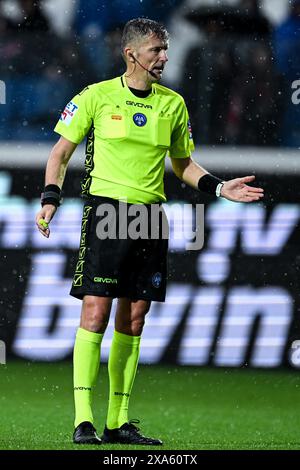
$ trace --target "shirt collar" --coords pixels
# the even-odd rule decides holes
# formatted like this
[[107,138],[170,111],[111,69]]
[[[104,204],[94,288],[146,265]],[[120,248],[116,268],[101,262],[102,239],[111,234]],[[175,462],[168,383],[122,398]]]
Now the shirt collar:
[[[125,76],[125,72],[120,78],[121,87],[125,89],[131,96],[135,96],[130,90],[128,87]],[[147,99],[155,94],[156,94],[156,89],[155,84],[152,84],[152,92],[148,95]]]

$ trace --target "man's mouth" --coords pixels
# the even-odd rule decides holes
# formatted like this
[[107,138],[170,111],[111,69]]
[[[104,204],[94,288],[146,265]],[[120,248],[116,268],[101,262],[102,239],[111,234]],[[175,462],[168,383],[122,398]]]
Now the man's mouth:
[[162,74],[164,67],[162,66],[157,66],[153,68],[152,71],[156,74],[162,75]]

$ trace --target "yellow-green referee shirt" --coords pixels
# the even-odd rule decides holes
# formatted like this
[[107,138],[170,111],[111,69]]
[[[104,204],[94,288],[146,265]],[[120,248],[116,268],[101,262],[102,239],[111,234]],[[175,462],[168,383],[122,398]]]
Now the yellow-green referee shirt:
[[153,84],[151,94],[145,98],[139,98],[130,91],[123,76],[88,86],[68,103],[54,130],[73,143],[79,144],[87,135],[86,154],[86,176],[82,184],[82,193],[119,199],[132,203],[152,203],[166,200],[163,181],[166,152],[173,158],[187,158],[194,148],[188,114],[184,100],[178,93],[158,84]]

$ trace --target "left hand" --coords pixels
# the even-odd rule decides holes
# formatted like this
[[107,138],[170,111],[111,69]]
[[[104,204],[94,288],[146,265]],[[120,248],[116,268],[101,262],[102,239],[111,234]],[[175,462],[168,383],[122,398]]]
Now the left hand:
[[247,183],[254,181],[255,177],[253,174],[252,176],[248,176],[240,178],[236,178],[225,182],[221,190],[221,196],[229,200],[237,202],[250,202],[260,200],[264,195],[264,190],[261,188],[252,187],[247,185]]

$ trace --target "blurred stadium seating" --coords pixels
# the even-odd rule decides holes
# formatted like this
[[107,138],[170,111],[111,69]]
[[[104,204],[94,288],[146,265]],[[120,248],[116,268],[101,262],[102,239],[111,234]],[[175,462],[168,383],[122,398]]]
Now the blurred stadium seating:
[[[65,0],[66,16],[65,30],[57,26],[55,17],[45,2],[23,1],[1,1],[0,12],[0,49],[2,59],[0,65],[0,79],[6,83],[7,91],[6,105],[0,107],[0,140],[55,140],[52,130],[62,108],[78,91],[88,84],[120,74],[125,70],[119,48],[121,27],[133,15],[151,15],[155,19],[165,20],[171,31],[170,63],[165,75],[165,84],[172,86],[183,94],[188,104],[196,143],[214,145],[299,146],[300,138],[296,123],[300,116],[300,106],[291,105],[291,85],[300,72],[298,57],[299,37],[286,32],[292,27],[297,31],[298,14],[288,17],[288,2],[283,0],[286,10],[281,10],[281,17],[273,19],[270,15],[269,1],[243,0],[217,2],[170,0],[162,3],[144,1],[137,6],[134,2],[118,0],[107,2],[70,2]],[[176,37],[176,28],[184,22],[195,34],[193,46],[189,46],[189,32],[181,37]],[[64,15],[64,2],[60,2],[58,7]],[[176,18],[176,27],[173,26],[172,18]],[[179,53],[184,46],[187,52]],[[174,77],[173,70],[178,72]]]

